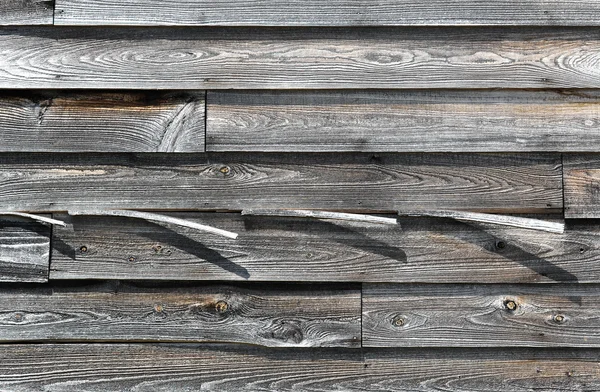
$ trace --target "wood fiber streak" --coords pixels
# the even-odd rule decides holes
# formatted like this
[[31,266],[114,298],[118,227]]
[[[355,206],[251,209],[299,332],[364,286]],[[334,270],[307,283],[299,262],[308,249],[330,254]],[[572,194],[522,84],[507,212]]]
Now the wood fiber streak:
[[470,88],[600,88],[600,31],[588,28],[490,28],[423,28],[418,31],[400,28],[304,29],[282,28],[278,29],[106,28],[37,28],[0,30],[0,88],[173,89],[256,89]]
[[0,96],[0,125],[2,129],[0,136],[0,152],[200,152],[204,152],[205,129],[204,114],[205,109],[204,92],[184,94],[118,93],[78,93],[56,92],[55,93],[17,94]]
[[42,224],[20,218],[1,216],[0,221],[0,282],[47,282],[48,278],[50,255],[50,228]]
[[13,25],[53,25],[54,0],[2,0],[0,3],[0,26]]
[[401,209],[457,209],[510,212],[554,212],[562,208],[562,174],[560,157],[556,155],[485,155],[369,154],[269,154],[245,153],[223,154],[212,153],[179,155],[159,154],[68,155],[60,154],[9,154],[0,156],[0,208],[7,210],[40,211],[58,211],[96,209],[128,209],[167,210],[172,209],[219,210],[238,210],[256,208],[276,208],[381,211],[393,211]]
[[60,213],[54,216],[69,223],[67,228],[54,227],[53,250],[50,279],[205,280],[383,282],[473,283],[600,283],[600,225],[597,221],[569,222],[565,234],[556,234],[483,224],[468,224],[446,219],[399,217],[400,227],[356,222],[332,222],[294,218],[242,216],[236,213],[205,213],[181,212],[168,215],[237,232],[241,234],[236,241],[188,229],[120,218],[72,217]]
[[564,164],[564,191],[565,213],[565,218],[600,218],[600,156],[589,154],[582,155],[568,154],[563,156]]
[[514,347],[518,346],[539,347],[600,347],[600,309],[599,302],[600,290],[598,285],[560,286],[505,286],[489,285],[483,286],[449,285],[364,285],[363,290],[363,346],[368,347],[486,347],[491,346]]
[[528,392],[532,390],[555,391],[592,391],[600,388],[600,374],[597,350],[527,350],[519,349],[497,350],[484,349],[472,350],[418,350],[410,349],[344,350],[320,349],[312,350],[272,349],[207,345],[93,345],[72,344],[68,345],[0,345],[0,388],[16,392],[22,392],[40,389],[50,392],[67,392],[76,384],[78,391],[87,392],[135,390],[141,392],[170,391],[177,392],[202,390],[225,392],[233,391],[298,392],[349,391],[433,392],[442,390],[449,392]]
[[5,342],[48,341],[104,341],[115,342],[138,341],[179,342],[215,342],[242,343],[278,347],[360,347],[360,289],[293,288],[273,289],[267,287],[251,289],[207,286],[180,289],[172,287],[156,289],[121,286],[114,290],[89,286],[60,287],[16,290],[4,289],[1,294],[0,313],[0,340]]
[[600,111],[600,95],[596,90],[570,91],[476,91],[407,90],[401,91],[318,91],[314,92],[274,91],[210,91],[207,100],[207,151],[331,151],[448,152],[600,151],[600,134],[594,131],[599,127]]

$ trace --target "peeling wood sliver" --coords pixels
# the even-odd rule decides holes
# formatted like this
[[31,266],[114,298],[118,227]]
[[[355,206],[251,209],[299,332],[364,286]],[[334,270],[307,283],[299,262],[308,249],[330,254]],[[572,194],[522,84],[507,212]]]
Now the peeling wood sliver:
[[348,213],[342,213],[325,211],[307,210],[267,209],[246,209],[242,211],[242,215],[267,216],[294,217],[300,217],[322,219],[342,220],[384,224],[398,225],[397,218],[389,218],[369,215]]
[[31,219],[36,221],[42,223],[61,226],[66,227],[67,225],[65,222],[58,220],[37,215],[19,212],[7,211],[1,211],[0,216],[16,216]]

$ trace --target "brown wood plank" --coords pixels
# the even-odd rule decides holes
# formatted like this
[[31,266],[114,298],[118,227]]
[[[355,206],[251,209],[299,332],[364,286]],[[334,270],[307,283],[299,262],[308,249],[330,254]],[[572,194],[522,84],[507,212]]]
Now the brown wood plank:
[[0,282],[48,282],[50,251],[50,227],[30,220],[16,217],[0,216]]
[[54,0],[2,0],[0,3],[0,26],[13,25],[53,25],[54,4]]
[[0,95],[0,125],[2,129],[0,136],[0,152],[204,152],[205,129],[204,113],[205,109],[204,92],[180,94],[132,93],[40,92],[14,93]]
[[563,156],[564,166],[564,192],[565,214],[565,218],[600,218],[600,155],[586,154],[579,155],[571,154],[567,154]]
[[237,213],[209,213],[177,212],[170,215],[240,233],[235,240],[174,226],[160,225],[133,219],[54,215],[70,224],[66,228],[54,227],[50,279],[218,280],[281,281],[425,282],[434,283],[547,283],[559,282],[600,283],[600,223],[595,221],[569,222],[565,234],[555,234],[523,229],[481,224],[469,224],[447,219],[399,217],[400,226],[395,226],[356,222],[330,222],[300,218],[242,216]]
[[5,289],[0,292],[0,340],[4,342],[49,341],[96,341],[219,342],[242,343],[278,347],[360,347],[360,290],[317,287],[271,287],[264,284],[260,287],[246,288],[228,286],[174,287],[152,288],[120,285],[113,287],[82,286],[46,287],[17,290]]
[[518,286],[490,285],[481,286],[461,285],[374,285],[368,284],[363,286],[363,346],[370,347],[482,347],[492,346],[513,347],[518,346],[541,347],[600,347],[600,286],[594,285],[531,286],[523,285]]
[[197,210],[238,210],[256,208],[275,208],[378,211],[393,211],[401,209],[453,209],[516,212],[541,212],[562,210],[562,174],[560,157],[556,155],[479,155],[335,154],[264,154],[248,153],[216,154],[177,155],[161,154],[64,155],[58,154],[9,154],[0,156],[0,171],[9,181],[0,182],[1,207],[6,210],[37,211],[56,211],[96,209]]
[[600,113],[600,94],[595,90],[577,91],[490,91],[405,90],[393,91],[210,91],[207,100],[207,151],[349,151],[448,152],[600,151],[600,134],[595,131]]
[[0,46],[3,50],[0,72],[0,88],[171,89],[294,89],[495,88],[600,88],[600,31],[587,28],[468,28],[421,28],[416,35],[414,30],[397,28],[313,29],[280,28],[276,29],[224,28],[197,29],[125,28],[40,28],[3,29],[0,33]]
[[88,392],[133,390],[142,392],[159,391],[177,392],[202,390],[223,392],[234,391],[304,392],[325,391],[387,391],[394,392],[443,390],[450,392],[529,392],[533,390],[558,391],[592,391],[600,389],[600,371],[597,350],[526,350],[520,349],[498,350],[485,349],[469,350],[401,350],[277,349],[205,345],[124,345],[76,344],[48,345],[0,345],[0,388],[20,392],[42,389],[52,392],[65,391],[75,385],[79,391]]

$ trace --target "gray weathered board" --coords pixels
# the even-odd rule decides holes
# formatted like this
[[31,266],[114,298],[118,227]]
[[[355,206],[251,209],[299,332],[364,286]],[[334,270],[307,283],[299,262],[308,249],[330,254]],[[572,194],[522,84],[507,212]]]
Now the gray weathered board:
[[288,1],[278,0],[234,1],[182,0],[175,4],[171,1],[141,0],[116,1],[112,0],[56,0],[55,24],[78,25],[188,25],[313,26],[442,25],[600,25],[600,4],[593,0],[572,0],[567,2],[559,0],[522,0],[518,2],[507,0],[488,1],[484,0],[431,0],[424,2],[413,0],[381,0],[374,2],[367,0],[304,0]]
[[394,90],[390,91],[232,91],[210,91],[207,98],[207,151],[390,151],[411,152],[418,151],[435,152],[580,151],[600,151],[600,133],[596,132],[600,115],[600,95],[596,90],[570,91],[503,91]]
[[0,3],[0,26],[13,25],[52,25],[53,23],[54,0],[2,0]]
[[0,293],[0,342],[47,341],[103,341],[214,342],[243,343],[279,347],[360,347],[361,322],[360,305],[360,290],[356,288],[341,289],[317,287],[256,287],[252,289],[228,286],[176,287],[150,288],[120,285],[96,286],[45,287],[16,289],[3,289]]
[[47,282],[48,278],[50,254],[50,227],[40,223],[18,217],[0,216],[0,282]]
[[512,212],[555,212],[562,209],[562,163],[559,155],[549,154],[509,155],[503,154],[383,154],[349,153],[294,154],[242,153],[180,154],[155,154],[18,154],[0,155],[0,174],[5,180],[0,183],[0,208],[30,211],[56,211],[119,208],[157,210],[181,209],[216,210],[238,210],[254,208],[330,209],[376,211],[412,210],[422,208],[478,210]]
[[564,191],[565,213],[565,218],[600,218],[600,155],[585,154],[581,155],[568,154],[564,156]]
[[276,349],[214,345],[69,344],[23,345],[0,345],[0,389],[15,392],[42,390],[50,392],[69,391],[75,386],[81,392],[161,391],[178,392],[196,391],[241,392],[300,392],[333,391],[362,392],[366,391],[413,392],[443,391],[450,392],[529,392],[533,390],[546,391],[595,391],[600,389],[600,369],[597,350],[568,349],[558,350],[504,349],[450,350],[444,349],[432,351],[409,349],[312,349]]
[[364,284],[363,289],[363,347],[479,347],[492,346],[513,347],[519,346],[540,347],[600,347],[600,285],[562,285],[558,286],[498,285],[473,286],[469,285],[388,285]]
[[392,28],[321,29],[179,28],[32,28],[8,28],[0,31],[0,46],[2,50],[0,73],[0,88],[22,88],[215,89],[238,89],[397,88],[600,88],[600,30],[585,28],[468,28],[420,28],[417,35],[412,29]]
[[[516,228],[459,222],[450,219],[399,217],[400,226],[276,217],[242,216],[238,213],[207,213],[179,212],[168,215],[240,233],[238,239],[233,240],[188,229],[151,223],[140,220],[112,217],[53,215],[68,223],[68,227],[55,227],[53,231],[53,248],[50,279],[208,280],[382,282],[477,283],[600,283],[600,224],[594,221],[568,222],[566,234],[555,234]],[[556,218],[543,216],[546,221]]]
[[175,94],[139,93],[118,93],[18,92],[0,95],[0,152],[204,152],[205,128],[204,111],[205,113],[204,91],[196,93]]

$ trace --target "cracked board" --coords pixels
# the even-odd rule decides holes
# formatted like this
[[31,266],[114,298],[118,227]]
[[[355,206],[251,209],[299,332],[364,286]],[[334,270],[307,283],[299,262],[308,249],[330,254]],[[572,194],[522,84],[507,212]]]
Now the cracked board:
[[48,277],[50,254],[50,227],[27,219],[0,215],[0,282],[32,282],[43,283],[48,281]]
[[205,139],[204,128],[204,92],[174,93],[134,93],[112,92],[97,93],[85,92],[72,93],[64,92],[16,92],[0,95],[0,118],[2,129],[0,136],[0,152],[203,152]]

